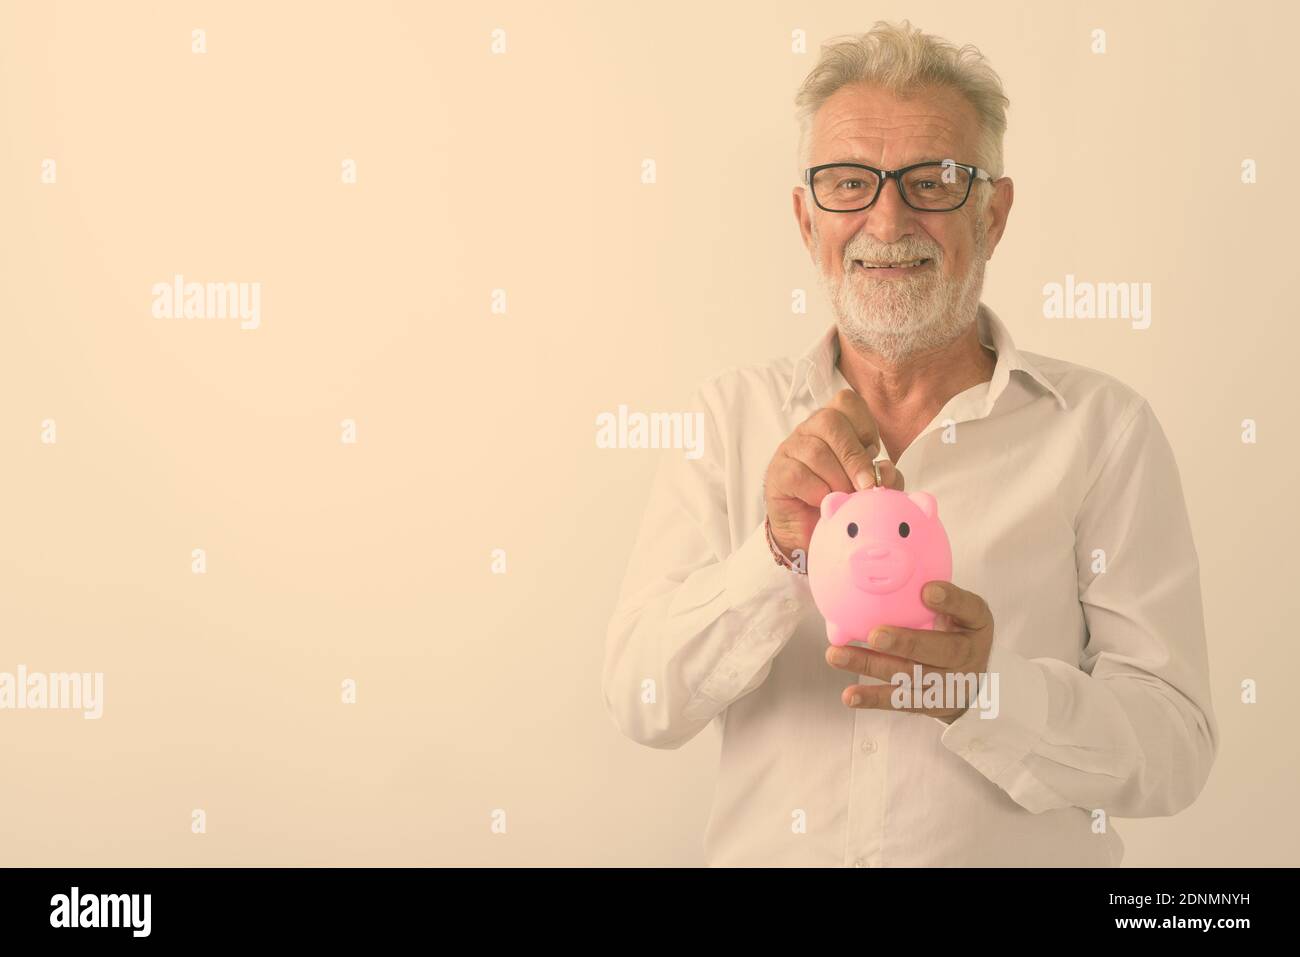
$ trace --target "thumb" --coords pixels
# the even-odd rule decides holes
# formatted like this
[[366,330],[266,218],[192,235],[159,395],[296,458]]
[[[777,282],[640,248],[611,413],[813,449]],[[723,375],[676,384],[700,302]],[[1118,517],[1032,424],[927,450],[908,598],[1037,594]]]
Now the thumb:
[[[859,451],[851,451],[844,455],[841,463],[845,471],[852,481],[855,489],[860,490],[875,486],[875,469],[873,463],[873,457],[879,452],[877,447],[874,443],[866,446],[865,450]],[[882,468],[881,480],[884,485],[884,473]]]
[[892,462],[886,459],[882,459],[878,464],[880,470],[882,486],[900,491],[904,490],[904,475],[896,469]]

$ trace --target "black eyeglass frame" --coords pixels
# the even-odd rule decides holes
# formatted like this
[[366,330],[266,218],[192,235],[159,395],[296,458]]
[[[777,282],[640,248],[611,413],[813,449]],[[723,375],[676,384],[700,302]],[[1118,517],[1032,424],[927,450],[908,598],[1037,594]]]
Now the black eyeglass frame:
[[[987,171],[973,165],[958,163],[948,160],[938,161],[928,160],[894,170],[883,170],[865,164],[840,162],[823,164],[805,169],[804,180],[818,208],[832,213],[852,213],[869,209],[878,199],[888,179],[894,178],[901,199],[910,208],[922,212],[953,212],[966,204],[975,182],[982,180],[990,183],[994,180]],[[909,201],[903,188],[901,177],[912,170],[928,166],[963,169],[970,175],[965,195],[957,205],[943,209],[934,209],[916,206]],[[863,206],[852,209],[831,209],[822,205],[813,185],[813,179],[820,170],[837,167],[847,167],[865,170],[877,175],[877,188],[871,200]]]

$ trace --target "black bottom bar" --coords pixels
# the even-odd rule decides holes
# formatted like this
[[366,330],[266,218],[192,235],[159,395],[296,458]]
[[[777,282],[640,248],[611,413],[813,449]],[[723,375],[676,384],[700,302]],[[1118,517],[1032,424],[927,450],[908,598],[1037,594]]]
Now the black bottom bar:
[[1035,939],[1054,946],[1101,934],[1151,943],[1201,937],[1230,947],[1246,933],[1284,930],[1295,869],[940,870],[680,869],[370,869],[47,869],[0,870],[0,920],[7,943],[24,939],[64,945],[294,941],[401,943],[420,930],[437,936],[428,940],[534,947],[553,940],[629,943],[637,939],[673,948],[684,939],[772,945],[774,935],[797,934],[802,948],[821,940],[840,948],[965,944],[1033,930],[1052,935]]

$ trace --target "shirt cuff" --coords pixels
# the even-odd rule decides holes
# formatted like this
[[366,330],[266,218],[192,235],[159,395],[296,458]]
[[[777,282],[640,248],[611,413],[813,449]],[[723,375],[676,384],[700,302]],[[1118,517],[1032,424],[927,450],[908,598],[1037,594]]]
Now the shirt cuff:
[[761,525],[725,560],[724,575],[727,614],[736,615],[743,624],[741,633],[700,687],[699,694],[719,704],[729,703],[753,687],[765,672],[764,666],[784,647],[813,603],[807,577],[776,563],[767,542],[765,526]]
[[777,563],[768,544],[765,525],[760,525],[735,552],[726,559],[724,580],[728,604],[733,609],[745,609],[757,599],[767,596],[772,600],[783,602],[785,610],[792,613],[799,611],[811,597],[806,576]]
[[1028,774],[1021,763],[1043,737],[1048,715],[1048,695],[1046,674],[1040,666],[995,640],[985,674],[981,676],[981,692],[976,702],[948,726],[940,738],[944,746],[964,759],[986,777],[1014,795],[1021,778]]

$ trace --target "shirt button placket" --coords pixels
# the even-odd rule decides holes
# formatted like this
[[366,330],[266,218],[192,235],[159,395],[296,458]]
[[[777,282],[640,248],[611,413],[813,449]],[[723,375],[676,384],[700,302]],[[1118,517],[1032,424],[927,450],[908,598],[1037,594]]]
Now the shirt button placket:
[[855,714],[855,737],[857,741],[851,761],[847,846],[848,863],[854,867],[872,867],[882,841],[882,802],[885,796],[884,766],[879,752],[882,745],[880,735],[888,729],[883,724],[884,716],[862,709]]

